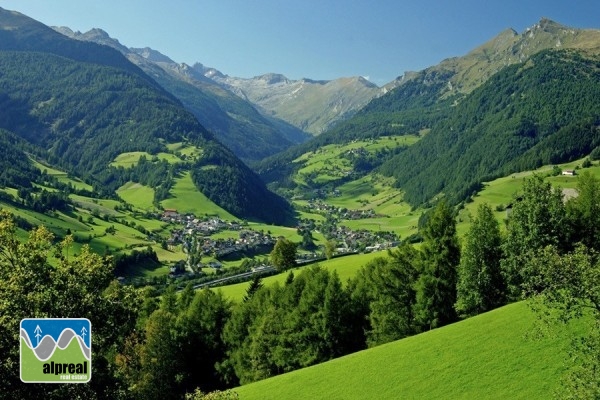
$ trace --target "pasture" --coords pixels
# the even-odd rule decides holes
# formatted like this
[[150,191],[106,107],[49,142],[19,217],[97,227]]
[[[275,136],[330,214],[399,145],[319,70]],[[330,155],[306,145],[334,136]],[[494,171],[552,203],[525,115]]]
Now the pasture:
[[556,336],[539,339],[528,338],[527,333],[531,331],[534,318],[526,303],[520,302],[454,324],[343,357],[324,363],[239,387],[235,389],[241,400],[300,399],[477,399],[545,399],[552,398],[564,368],[567,351],[573,331],[581,330],[581,325],[570,326],[560,329]]

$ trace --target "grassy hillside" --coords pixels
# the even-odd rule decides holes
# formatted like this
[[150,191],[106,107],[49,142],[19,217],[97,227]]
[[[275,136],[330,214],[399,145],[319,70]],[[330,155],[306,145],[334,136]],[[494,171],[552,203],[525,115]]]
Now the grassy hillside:
[[[577,187],[578,176],[551,176],[552,166],[547,165],[536,169],[512,174],[483,184],[483,189],[472,198],[472,202],[466,204],[464,209],[459,212],[457,223],[457,233],[461,236],[467,231],[470,221],[470,216],[475,215],[478,206],[482,203],[488,203],[494,210],[496,217],[501,224],[501,228],[504,228],[504,224],[507,214],[504,208],[512,202],[516,193],[518,193],[523,185],[524,180],[530,178],[534,173],[546,176],[545,180],[549,182],[554,186],[564,189],[572,189]],[[562,170],[573,170],[581,166],[584,160],[583,158],[572,162],[556,165]],[[600,177],[600,164],[594,162],[592,167],[576,171],[578,172],[589,171],[595,176]]]
[[175,179],[174,185],[170,192],[170,197],[160,203],[165,208],[170,208],[175,209],[182,213],[193,213],[197,215],[216,215],[222,218],[234,221],[235,217],[217,205],[209,199],[196,188],[188,171],[181,176]]
[[557,337],[538,340],[527,339],[523,336],[530,330],[533,316],[524,303],[516,303],[470,319],[436,330],[337,359],[318,365],[240,387],[235,390],[242,400],[261,399],[410,399],[438,398],[445,399],[550,399],[564,369],[563,364],[566,354],[568,328]]

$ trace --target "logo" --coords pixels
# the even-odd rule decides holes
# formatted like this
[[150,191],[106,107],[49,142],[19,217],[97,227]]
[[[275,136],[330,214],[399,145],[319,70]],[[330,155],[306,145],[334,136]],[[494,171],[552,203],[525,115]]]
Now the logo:
[[78,318],[43,318],[39,319],[27,318],[21,321],[20,328],[20,376],[22,381],[26,383],[85,383],[91,381],[91,324],[88,319]]

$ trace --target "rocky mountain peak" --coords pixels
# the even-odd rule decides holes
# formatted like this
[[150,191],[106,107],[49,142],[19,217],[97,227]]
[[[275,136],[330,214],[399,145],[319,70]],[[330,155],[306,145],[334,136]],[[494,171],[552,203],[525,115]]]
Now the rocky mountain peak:
[[227,76],[218,70],[214,68],[205,66],[201,63],[197,62],[193,64],[192,68],[198,72],[206,77],[211,79],[216,78],[226,78]]
[[143,48],[130,48],[131,51],[150,61],[154,62],[175,63],[174,61],[167,56],[149,47],[145,47]]
[[275,73],[270,73],[262,75],[253,78],[257,80],[263,81],[267,84],[288,83],[289,83],[289,80],[284,75]]

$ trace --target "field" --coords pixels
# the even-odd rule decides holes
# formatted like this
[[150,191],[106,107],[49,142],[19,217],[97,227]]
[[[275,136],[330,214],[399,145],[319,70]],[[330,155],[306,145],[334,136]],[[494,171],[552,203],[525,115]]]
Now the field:
[[89,190],[90,192],[93,188],[89,185],[79,179],[74,177],[69,177],[67,173],[42,164],[32,159],[33,165],[43,172],[44,170],[49,175],[56,177],[58,181],[62,183],[69,184],[73,187],[77,189]]
[[111,166],[118,167],[129,168],[134,166],[138,163],[140,158],[143,156],[150,162],[154,157],[158,160],[165,160],[169,163],[177,163],[182,161],[179,157],[173,154],[167,153],[158,153],[156,156],[151,155],[150,153],[137,151],[138,152],[128,152],[119,154],[112,163],[110,163]]
[[[374,253],[360,254],[334,258],[330,260],[326,260],[319,262],[321,266],[329,270],[336,270],[341,281],[345,284],[349,278],[354,277],[357,271],[371,260],[377,257],[387,257],[387,252],[376,252]],[[250,282],[239,283],[220,287],[213,289],[222,291],[225,296],[234,301],[241,301],[245,294]],[[276,282],[283,284],[290,271],[267,277],[262,279],[263,285],[268,286]],[[294,274],[299,274],[304,267],[300,267],[292,270]]]
[[153,210],[154,208],[153,202],[154,196],[154,190],[150,187],[142,185],[138,183],[128,182],[119,188],[117,191],[118,196],[126,202],[137,208],[144,210]]
[[171,197],[161,202],[163,208],[175,209],[180,213],[193,213],[198,216],[207,215],[215,215],[227,220],[235,220],[236,218],[229,213],[218,206],[210,200],[196,188],[192,180],[190,173],[186,172],[182,176],[175,179],[175,183],[170,192]]
[[242,400],[297,399],[527,399],[550,399],[563,372],[570,333],[582,326],[564,328],[556,337],[533,340],[525,337],[526,333],[531,330],[533,316],[524,303],[516,303],[458,323],[337,359],[318,365],[257,382],[234,389]]
[[308,185],[309,181],[316,184],[326,184],[340,179],[353,170],[350,160],[344,157],[348,153],[361,149],[369,153],[388,148],[393,148],[404,145],[411,145],[418,141],[419,137],[415,135],[405,135],[407,136],[387,137],[383,137],[366,141],[355,141],[351,143],[343,145],[328,145],[311,152],[306,153],[292,162],[297,163],[304,163],[304,165],[293,178],[299,185]]
[[172,143],[166,145],[169,150],[170,151],[180,155],[184,156],[189,159],[194,159],[202,154],[202,149],[192,145],[181,142],[176,143]]

